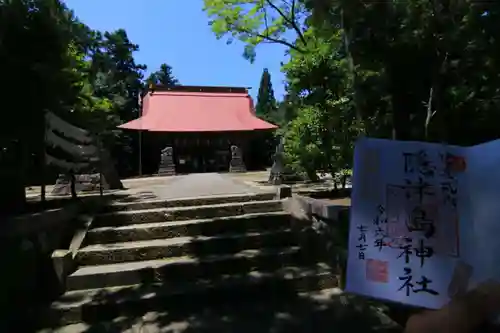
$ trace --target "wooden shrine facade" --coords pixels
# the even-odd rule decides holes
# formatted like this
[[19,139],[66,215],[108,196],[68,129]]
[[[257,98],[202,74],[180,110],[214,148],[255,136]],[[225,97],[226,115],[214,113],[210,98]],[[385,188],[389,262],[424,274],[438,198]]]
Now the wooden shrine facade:
[[156,86],[150,88],[142,97],[143,112],[141,117],[128,123],[119,126],[119,128],[143,131],[145,135],[155,142],[156,150],[161,150],[159,173],[164,174],[211,172],[245,171],[245,162],[252,164],[253,160],[253,155],[250,149],[251,142],[262,134],[277,127],[256,117],[253,107],[253,103],[246,88],[221,87],[179,86],[168,87]]

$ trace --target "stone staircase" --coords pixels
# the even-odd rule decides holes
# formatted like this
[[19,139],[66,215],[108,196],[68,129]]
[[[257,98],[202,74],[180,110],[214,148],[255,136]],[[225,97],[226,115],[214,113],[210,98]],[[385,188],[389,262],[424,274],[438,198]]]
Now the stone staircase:
[[95,218],[74,258],[77,268],[66,280],[66,292],[52,305],[47,319],[53,324],[66,324],[109,320],[118,316],[140,316],[149,311],[156,311],[170,307],[190,309],[251,300],[272,300],[306,291],[337,287],[337,280],[325,263],[314,262],[301,250],[298,233],[293,229],[290,215],[282,210],[282,200],[275,200],[272,193],[253,195],[240,195],[163,201],[159,200],[113,204]]

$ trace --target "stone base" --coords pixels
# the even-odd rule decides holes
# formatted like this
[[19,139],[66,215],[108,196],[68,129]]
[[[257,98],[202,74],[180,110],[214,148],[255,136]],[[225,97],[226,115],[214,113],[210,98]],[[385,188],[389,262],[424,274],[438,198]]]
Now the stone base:
[[230,163],[229,172],[246,172],[246,168],[242,160],[240,159],[232,159]]
[[247,171],[245,167],[244,166],[242,167],[230,167],[230,168],[229,172],[234,173],[243,173]]
[[268,180],[268,183],[274,185],[279,185],[283,184],[283,176],[280,174],[275,174],[271,173]]
[[[101,185],[99,180],[100,174],[87,174],[75,175],[75,186],[76,192],[96,192],[100,190],[100,185]],[[55,185],[51,193],[53,195],[71,195],[71,185],[70,176],[61,174],[57,180]],[[102,182],[103,189],[109,189],[109,187],[104,176],[103,175]]]
[[158,172],[158,176],[172,176],[176,174],[175,167],[174,165],[170,166],[161,166]]

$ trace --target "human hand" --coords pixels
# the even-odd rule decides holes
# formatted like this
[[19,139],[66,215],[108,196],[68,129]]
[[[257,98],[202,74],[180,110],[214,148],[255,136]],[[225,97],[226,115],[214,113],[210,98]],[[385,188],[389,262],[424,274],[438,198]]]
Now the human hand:
[[406,324],[405,333],[439,333],[469,333],[473,331],[490,320],[492,316],[500,313],[500,283],[493,281],[486,281],[473,290],[468,292],[462,296],[453,299],[441,309],[432,311],[427,311],[411,316]]

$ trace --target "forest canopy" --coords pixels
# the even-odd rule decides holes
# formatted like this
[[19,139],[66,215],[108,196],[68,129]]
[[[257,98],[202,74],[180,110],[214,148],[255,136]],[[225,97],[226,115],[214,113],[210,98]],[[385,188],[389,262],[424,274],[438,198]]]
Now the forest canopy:
[[88,130],[99,138],[111,153],[119,174],[123,177],[138,174],[138,137],[136,133],[117,130],[115,126],[139,117],[139,95],[147,81],[158,83],[177,82],[169,65],[165,64],[144,81],[146,66],[135,62],[134,55],[140,48],[129,39],[125,30],[107,31],[96,31],[84,24],[60,0],[0,0],[0,60],[2,87],[0,94],[4,103],[0,134],[0,173],[7,197],[24,196],[24,186],[40,183],[44,175],[46,181],[53,182],[59,170],[52,170],[41,176],[44,153],[45,115],[48,111],[74,125]]
[[287,116],[281,134],[286,138],[285,147],[289,163],[299,170],[313,176],[317,170],[336,172],[351,167],[353,144],[359,135],[404,140],[420,140],[462,145],[471,145],[500,138],[500,56],[500,1],[454,0],[363,1],[357,0],[204,0],[205,9],[215,36],[230,41],[238,40],[244,43],[243,56],[252,61],[258,56],[258,48],[263,44],[280,44],[286,46],[289,60],[281,67],[286,76],[286,96],[278,108],[277,117]]

